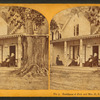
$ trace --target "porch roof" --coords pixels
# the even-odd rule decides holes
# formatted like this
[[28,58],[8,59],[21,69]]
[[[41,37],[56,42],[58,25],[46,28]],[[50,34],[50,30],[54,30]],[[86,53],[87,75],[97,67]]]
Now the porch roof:
[[100,34],[93,34],[91,35],[85,35],[72,37],[60,39],[58,40],[51,40],[50,43],[54,43],[67,41],[71,41],[75,40],[84,39],[96,38],[100,37]]
[[13,38],[21,36],[24,36],[20,34],[21,35],[17,34],[15,35],[0,35],[0,39]]
[[31,37],[38,36],[36,37],[40,36],[44,36],[48,37],[48,34],[27,34],[23,33],[25,34],[19,34],[7,35],[0,35],[0,39],[13,38],[17,37],[21,37],[26,36],[26,37],[31,36]]

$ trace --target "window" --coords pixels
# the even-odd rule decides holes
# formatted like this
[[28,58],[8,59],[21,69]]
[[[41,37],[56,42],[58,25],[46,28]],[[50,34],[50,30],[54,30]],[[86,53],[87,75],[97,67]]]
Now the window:
[[79,24],[78,24],[74,26],[74,36],[78,36],[79,34]]
[[79,24],[77,24],[76,30],[76,34],[78,37],[79,33]]
[[74,27],[74,37],[75,35],[75,25]]
[[54,33],[52,31],[52,41],[54,37],[54,35],[53,37]]

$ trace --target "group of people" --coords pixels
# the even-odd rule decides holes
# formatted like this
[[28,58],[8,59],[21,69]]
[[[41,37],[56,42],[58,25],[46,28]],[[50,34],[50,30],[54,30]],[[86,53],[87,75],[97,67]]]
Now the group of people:
[[[85,67],[89,67],[87,66],[91,67],[94,66],[98,66],[98,58],[97,53],[94,53],[94,55],[90,55],[89,59],[82,65]],[[66,60],[67,64],[66,66],[79,66],[80,64],[80,57],[81,56],[77,55],[76,59],[70,59],[69,57],[69,53],[67,56],[68,59]],[[63,65],[63,62],[58,58],[60,58],[59,55],[57,55],[56,60],[56,64],[59,65]]]
[[[73,65],[75,66],[79,65],[79,56],[77,56],[77,59],[72,59],[74,60],[70,59],[69,60],[69,55],[67,55],[68,60],[67,58],[66,60],[67,62],[67,66],[73,66]],[[61,62],[60,57],[61,56],[57,55],[56,60],[56,65],[64,65],[62,61]]]
[[7,65],[7,67],[14,66],[15,66],[15,54],[13,53],[12,52],[10,56],[8,55],[7,57],[1,64],[2,67],[6,67]]

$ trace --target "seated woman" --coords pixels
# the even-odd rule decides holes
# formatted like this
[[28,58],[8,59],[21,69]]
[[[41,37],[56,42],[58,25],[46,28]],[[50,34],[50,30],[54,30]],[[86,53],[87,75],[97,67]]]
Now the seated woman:
[[78,54],[77,59],[73,59],[72,62],[67,66],[78,66],[80,62],[80,58]]
[[56,64],[59,65],[63,65],[63,63],[60,59],[59,61],[60,58],[59,55],[57,55],[56,60]]
[[9,67],[10,57],[8,54],[7,57],[1,64],[1,66],[6,67],[6,66]]
[[94,56],[90,55],[90,59],[89,57],[88,61],[85,62],[84,66],[88,66],[87,67],[89,66],[92,67],[93,66],[97,66],[98,64],[98,60],[97,53],[94,53]]
[[75,59],[75,62],[77,62],[77,66],[81,65],[80,64],[80,57],[81,56],[77,55],[77,59]]
[[94,56],[92,60],[92,66],[98,66],[98,60],[97,53],[94,53]]
[[13,53],[11,53],[11,55],[9,63],[10,66],[15,66],[15,54]]
[[93,56],[91,54],[90,56],[86,62],[84,64],[85,67],[92,66],[92,62]]

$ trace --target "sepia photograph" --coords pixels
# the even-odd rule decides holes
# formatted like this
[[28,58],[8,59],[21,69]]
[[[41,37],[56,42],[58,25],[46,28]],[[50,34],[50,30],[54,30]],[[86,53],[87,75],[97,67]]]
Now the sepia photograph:
[[48,23],[45,17],[39,12],[33,9],[17,6],[0,6],[0,89],[7,90],[33,90],[48,89]]
[[76,7],[63,10],[57,13],[52,19],[50,25],[50,88],[56,90],[100,90],[100,84],[99,86],[100,80],[100,7],[98,6],[79,6],[81,7]]

